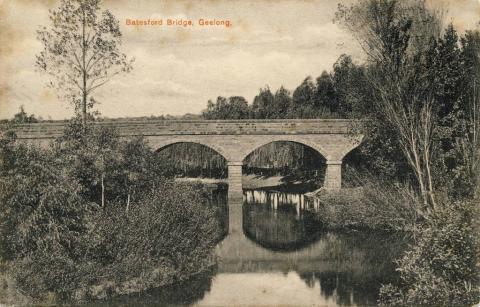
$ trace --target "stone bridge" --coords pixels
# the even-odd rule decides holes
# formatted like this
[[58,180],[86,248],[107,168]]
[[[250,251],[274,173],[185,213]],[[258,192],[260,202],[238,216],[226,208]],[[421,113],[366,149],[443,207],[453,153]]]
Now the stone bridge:
[[[229,199],[242,197],[242,167],[245,157],[256,149],[266,144],[277,141],[289,141],[303,144],[317,150],[326,160],[327,167],[325,177],[324,187],[328,189],[339,189],[341,185],[341,170],[342,160],[348,152],[360,144],[363,136],[359,134],[350,134],[354,122],[350,120],[330,119],[297,119],[275,120],[171,120],[149,119],[118,119],[100,121],[95,124],[110,127],[115,127],[122,138],[128,138],[143,135],[154,150],[160,150],[165,147],[176,143],[189,142],[201,144],[211,148],[223,156],[228,164]],[[16,130],[18,139],[23,142],[45,145],[62,134],[66,121],[53,121],[33,124],[17,125]]]

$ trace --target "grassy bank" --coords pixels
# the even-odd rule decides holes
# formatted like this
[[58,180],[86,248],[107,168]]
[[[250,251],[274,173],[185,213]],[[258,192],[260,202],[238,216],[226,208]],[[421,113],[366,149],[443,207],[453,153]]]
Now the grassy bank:
[[418,212],[418,204],[406,188],[382,187],[379,185],[370,183],[361,187],[351,188],[345,188],[339,191],[328,191],[321,189],[311,196],[317,199],[320,203],[319,209],[315,214],[317,219],[328,229],[341,230],[349,229],[362,230],[401,231],[409,231],[413,230],[419,217]]

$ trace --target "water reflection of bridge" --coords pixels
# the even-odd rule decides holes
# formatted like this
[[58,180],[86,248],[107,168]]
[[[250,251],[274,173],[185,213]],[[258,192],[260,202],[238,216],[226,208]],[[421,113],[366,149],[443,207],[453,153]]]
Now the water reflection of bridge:
[[311,199],[300,193],[285,193],[272,191],[250,190],[244,191],[244,200],[242,220],[243,231],[246,237],[260,245],[271,250],[285,251],[292,250],[297,250],[315,241],[322,233],[321,225],[314,217],[314,211],[318,210],[319,206],[319,201],[315,199]]
[[[379,289],[381,284],[390,282],[395,278],[393,260],[400,252],[404,242],[393,237],[382,234],[342,234],[327,232],[318,227],[311,228],[312,222],[318,226],[309,212],[317,209],[320,204],[312,201],[300,194],[293,194],[268,191],[245,191],[243,206],[241,202],[229,205],[229,209],[242,208],[240,213],[230,213],[228,217],[231,224],[229,233],[216,248],[216,253],[219,259],[218,274],[213,282],[212,289],[200,303],[211,304],[219,302],[218,285],[228,283],[231,288],[256,293],[260,286],[268,294],[260,293],[255,297],[268,303],[277,302],[278,296],[292,291],[305,292],[305,298],[290,294],[300,300],[294,304],[311,304],[306,297],[315,297],[315,304],[323,303],[327,305],[375,305]],[[235,303],[237,296],[222,293]],[[288,294],[279,304],[288,302]],[[320,297],[316,296],[311,291],[316,292]]]
[[[228,199],[228,234],[222,243],[222,250],[230,256],[222,258],[237,257],[252,259],[259,257],[270,257],[280,252],[298,251],[316,241],[323,233],[321,226],[314,218],[313,213],[319,206],[318,201],[309,199],[302,194],[255,190],[248,190],[244,192],[244,200]],[[296,253],[303,259],[307,260],[308,256]]]

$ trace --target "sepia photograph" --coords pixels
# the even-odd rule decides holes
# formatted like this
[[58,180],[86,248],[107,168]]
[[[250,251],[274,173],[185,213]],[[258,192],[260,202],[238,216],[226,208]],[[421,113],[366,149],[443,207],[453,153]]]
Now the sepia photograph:
[[0,0],[0,306],[310,306],[480,306],[480,0]]

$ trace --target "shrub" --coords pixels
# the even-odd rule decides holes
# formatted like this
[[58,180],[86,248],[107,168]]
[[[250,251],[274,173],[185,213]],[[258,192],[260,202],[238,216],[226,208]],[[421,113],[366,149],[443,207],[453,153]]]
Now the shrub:
[[168,182],[164,182],[156,191],[149,193],[142,202],[133,203],[128,212],[118,206],[113,206],[90,213],[88,234],[79,235],[76,239],[84,239],[75,246],[79,253],[75,254],[70,253],[56,242],[54,234],[46,236],[54,242],[47,247],[15,260],[12,271],[19,287],[33,298],[42,301],[47,293],[54,293],[58,300],[82,300],[87,298],[94,299],[137,292],[186,279],[198,272],[206,269],[214,263],[213,249],[220,230],[214,217],[214,210],[206,205],[196,186]]
[[41,250],[47,250],[58,244],[70,253],[75,253],[74,247],[78,246],[82,241],[79,235],[86,231],[85,214],[92,206],[78,196],[79,187],[76,181],[66,176],[53,162],[51,151],[30,147],[9,145],[9,150],[3,149],[4,166],[0,172],[0,226],[2,253],[2,259],[9,260],[24,257],[37,253]]
[[35,298],[42,296],[54,289],[61,296],[65,292],[74,288],[77,280],[71,273],[77,263],[81,261],[88,242],[87,237],[89,227],[88,220],[89,211],[93,209],[96,205],[87,202],[79,196],[79,186],[76,181],[65,175],[52,158],[51,151],[30,147],[9,144],[8,150],[3,150],[5,161],[0,177],[0,239],[3,261],[7,261],[10,267],[10,272],[19,288]]
[[94,229],[91,235],[94,243],[89,252],[89,256],[94,262],[105,266],[104,277],[116,280],[125,280],[142,275],[156,268],[164,270],[166,277],[168,272],[173,272],[176,276],[167,276],[174,281],[184,279],[197,271],[212,260],[211,254],[220,230],[217,222],[214,217],[215,211],[207,205],[205,199],[199,191],[200,187],[185,183],[177,183],[169,181],[164,181],[153,191],[145,195],[141,201],[134,202],[127,212],[119,206],[112,206],[94,216]]
[[444,306],[471,305],[478,303],[480,294],[479,269],[477,265],[479,252],[478,229],[473,223],[478,209],[472,202],[446,204],[422,226],[415,230],[416,242],[404,254],[398,262],[398,270],[401,275],[401,283],[397,285],[388,284],[382,287],[380,295],[380,301],[382,305],[407,305],[416,306],[427,305]]

